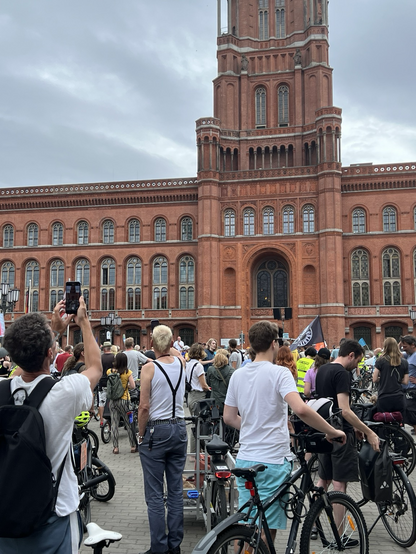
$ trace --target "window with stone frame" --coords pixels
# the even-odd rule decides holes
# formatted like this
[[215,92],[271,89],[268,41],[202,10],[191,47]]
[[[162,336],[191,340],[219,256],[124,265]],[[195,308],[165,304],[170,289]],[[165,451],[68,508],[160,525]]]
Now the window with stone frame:
[[193,238],[193,222],[191,218],[189,217],[183,217],[181,221],[181,241],[191,241]]
[[279,127],[287,127],[289,124],[289,88],[287,85],[283,85],[278,88],[278,121]]
[[106,244],[113,244],[114,242],[114,222],[111,220],[105,220],[103,223],[102,227],[103,233],[103,243]]
[[395,208],[393,207],[389,206],[383,209],[383,231],[386,232],[396,232],[397,230],[397,213]]
[[142,271],[142,263],[140,259],[136,257],[132,257],[127,261],[126,293],[126,310],[138,310],[142,308],[141,297]]
[[252,208],[248,208],[244,210],[243,215],[243,234],[246,236],[251,236],[255,234],[255,213],[253,209]]
[[293,207],[289,205],[284,207],[282,212],[283,232],[285,234],[292,234],[295,232],[294,219],[294,209]]
[[140,241],[140,224],[139,220],[135,219],[133,219],[129,221],[129,227],[128,225],[129,232],[129,236],[128,241],[131,243],[139,243]]
[[85,221],[80,221],[77,226],[77,244],[80,245],[84,245],[88,244],[89,240],[89,226],[87,222]]
[[266,89],[263,87],[258,87],[255,92],[255,115],[256,127],[266,127]]
[[14,245],[14,227],[11,225],[5,225],[3,229],[3,247],[6,248],[12,248]]
[[12,262],[8,261],[2,264],[1,271],[1,282],[4,283],[8,283],[12,289],[15,285],[15,266]]
[[88,260],[84,259],[81,259],[76,262],[75,269],[75,276],[76,276],[75,280],[81,283],[82,294],[88,310],[89,306],[89,298],[90,276],[90,264]]
[[261,264],[256,274],[257,304],[257,308],[274,307],[288,307],[288,273],[286,267],[282,262],[274,260],[268,260]]
[[26,290],[29,289],[29,306],[28,308],[30,312],[39,312],[39,266],[38,262],[33,261],[29,261],[26,265],[25,272],[25,284]]
[[356,234],[363,233],[367,232],[366,231],[366,216],[365,212],[362,208],[358,208],[353,211],[352,218],[352,232]]
[[235,224],[235,211],[231,209],[226,209],[224,213],[224,236],[229,237],[234,237],[236,233]]
[[164,257],[160,256],[154,259],[153,266],[152,298],[152,305],[153,309],[167,309],[168,301],[168,266],[167,259]]
[[30,223],[27,229],[27,246],[31,247],[38,246],[38,233],[39,233],[37,224],[32,223],[31,225]]
[[398,250],[394,248],[387,248],[382,255],[382,269],[383,285],[384,305],[401,305],[401,280],[400,259],[400,255]]
[[355,327],[353,331],[354,335],[354,340],[358,341],[362,338],[370,350],[372,348],[371,333],[371,328],[366,326],[358,326],[360,327]]
[[303,230],[304,233],[314,233],[315,231],[315,210],[313,206],[311,205],[305,205],[302,210]]
[[154,240],[157,242],[165,242],[166,240],[166,220],[163,218],[157,218],[154,224]]
[[52,245],[55,246],[59,246],[63,245],[63,230],[64,232],[63,224],[59,222],[57,222],[53,224],[52,229]]
[[284,38],[286,35],[285,12],[285,0],[275,0],[276,18],[276,38]]
[[369,255],[364,249],[356,249],[351,256],[351,275],[352,297],[352,306],[366,306],[370,305],[370,289],[369,266]]
[[114,260],[110,258],[104,260],[101,264],[101,284],[100,288],[101,306],[101,310],[110,310],[110,311],[115,309],[115,296],[116,274],[116,265]]
[[65,281],[64,276],[64,264],[62,260],[55,260],[51,263],[50,270],[50,310],[52,311],[57,303],[64,298],[64,285]]
[[274,234],[274,210],[273,208],[268,206],[263,209],[263,234],[266,235],[270,235]]
[[268,12],[269,4],[269,0],[259,0],[258,8],[259,26],[259,40],[267,40],[269,37],[269,10]]
[[179,309],[194,309],[195,305],[195,262],[193,257],[189,256],[183,256],[179,263]]

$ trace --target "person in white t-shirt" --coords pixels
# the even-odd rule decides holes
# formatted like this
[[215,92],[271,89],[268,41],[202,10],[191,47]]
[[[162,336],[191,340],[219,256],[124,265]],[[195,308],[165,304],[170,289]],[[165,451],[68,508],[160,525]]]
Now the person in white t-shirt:
[[[287,420],[288,404],[298,416],[310,426],[326,434],[327,441],[340,436],[345,443],[345,434],[341,431],[336,430],[303,402],[297,391],[296,384],[290,371],[286,367],[273,365],[278,349],[278,329],[276,325],[266,321],[262,321],[253,325],[249,332],[249,342],[256,355],[255,361],[248,364],[234,372],[231,378],[225,402],[223,419],[226,424],[240,430],[240,447],[236,462],[236,467],[248,467],[258,463],[267,464],[267,469],[257,475],[256,480],[259,487],[260,498],[264,499],[276,491],[279,485],[289,478],[292,468],[292,455],[290,449],[290,439]],[[277,529],[286,529],[286,516],[284,510],[277,501],[267,512],[267,518],[274,540]],[[244,505],[250,493],[244,486],[244,479],[238,479],[239,501],[240,507]]]
[[[0,553],[7,554],[37,552],[44,554],[78,554],[80,539],[79,533],[80,525],[78,511],[79,497],[77,479],[72,467],[71,454],[74,418],[82,411],[88,411],[92,402],[92,393],[102,374],[99,348],[92,333],[84,300],[81,295],[79,308],[74,320],[79,326],[83,336],[86,371],[80,374],[69,375],[55,384],[41,404],[39,410],[44,422],[46,442],[46,452],[51,462],[53,474],[56,476],[65,458],[65,463],[59,487],[55,509],[47,523],[26,538],[0,538]],[[23,403],[25,396],[24,390],[29,396],[41,379],[50,379],[50,365],[55,356],[56,343],[53,331],[63,333],[74,316],[60,318],[65,308],[65,301],[60,301],[55,307],[50,326],[44,314],[30,313],[19,318],[7,329],[3,341],[14,360],[20,366],[20,374],[11,380],[11,388],[16,404]],[[15,478],[25,479],[24,474]]]
[[173,348],[174,348],[180,352],[182,352],[185,346],[183,341],[182,341],[180,336],[178,336],[176,340],[173,344]]
[[139,377],[139,366],[147,363],[151,360],[141,352],[138,350],[134,349],[134,339],[130,337],[126,339],[124,344],[125,348],[124,353],[127,357],[127,366],[129,370],[133,372],[133,380],[136,381]]

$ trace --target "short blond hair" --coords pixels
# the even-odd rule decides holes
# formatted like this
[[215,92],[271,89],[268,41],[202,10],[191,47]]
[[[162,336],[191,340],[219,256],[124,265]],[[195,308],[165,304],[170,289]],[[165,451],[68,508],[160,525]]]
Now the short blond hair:
[[227,357],[227,360],[230,354],[229,351],[223,348],[221,348],[216,351],[216,355],[220,353]]
[[134,344],[134,339],[131,337],[127,337],[124,343],[124,344],[126,348],[132,348]]
[[222,353],[221,352],[217,352],[215,355],[212,363],[215,368],[219,368],[223,367],[228,364],[228,357]]
[[164,325],[159,325],[154,328],[152,335],[153,346],[158,352],[163,353],[169,351],[172,342],[173,336],[172,332],[170,328]]

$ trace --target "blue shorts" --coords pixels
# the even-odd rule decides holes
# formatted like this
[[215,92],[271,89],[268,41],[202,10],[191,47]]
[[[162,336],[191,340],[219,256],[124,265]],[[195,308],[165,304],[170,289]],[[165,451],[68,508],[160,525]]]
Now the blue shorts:
[[[257,474],[256,478],[256,482],[262,502],[274,494],[279,486],[290,477],[293,465],[292,462],[285,460],[283,464],[274,464],[257,461],[249,461],[236,459],[236,467],[245,468],[261,463],[267,466],[266,470]],[[286,515],[284,509],[278,500],[266,511],[266,518],[270,529],[286,529]],[[239,496],[239,507],[241,508],[250,498],[250,491],[245,488],[245,480],[242,478],[237,478],[237,484]]]

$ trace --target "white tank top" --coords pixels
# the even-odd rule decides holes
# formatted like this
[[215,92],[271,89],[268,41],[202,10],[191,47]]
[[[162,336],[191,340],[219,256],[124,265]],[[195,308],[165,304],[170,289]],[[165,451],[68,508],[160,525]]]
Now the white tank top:
[[[156,364],[154,364],[154,376],[151,382],[149,420],[169,419],[172,418],[172,410],[173,398],[172,391],[165,376]],[[157,361],[163,368],[167,374],[171,382],[173,388],[175,389],[178,383],[182,365],[179,358],[175,357],[173,363],[169,364]],[[184,412],[183,403],[185,391],[185,371],[182,371],[181,381],[177,390],[176,395],[175,417],[184,417]]]

